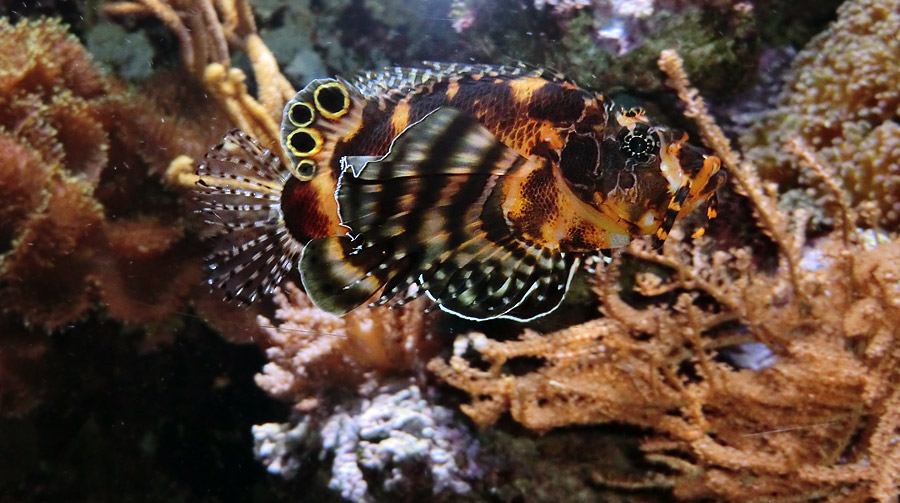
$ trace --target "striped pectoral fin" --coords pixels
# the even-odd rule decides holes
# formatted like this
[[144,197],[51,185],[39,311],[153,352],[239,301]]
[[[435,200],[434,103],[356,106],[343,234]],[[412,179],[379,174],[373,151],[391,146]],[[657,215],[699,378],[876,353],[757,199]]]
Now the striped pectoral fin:
[[529,321],[548,314],[557,309],[564,299],[570,287],[571,282],[581,263],[580,258],[572,254],[560,254],[553,256],[548,265],[541,269],[533,288],[515,308],[505,313],[502,317],[520,321]]
[[560,304],[568,289],[572,273],[577,266],[577,259],[545,249],[530,247],[513,240],[497,243],[484,239],[475,239],[467,251],[456,253],[450,253],[421,274],[419,284],[434,303],[434,307],[464,318],[480,321],[499,318],[528,321],[552,312]]
[[498,318],[511,309],[521,300],[518,294],[524,293],[521,288],[530,278],[516,267],[521,261],[510,246],[490,242],[483,239],[477,239],[465,253],[450,253],[432,266],[421,275],[419,283],[434,303],[432,308],[440,308],[445,311],[467,319],[482,320]]
[[[349,228],[352,234],[364,234],[371,240],[390,239],[424,222],[442,222],[445,216],[451,226],[456,225],[453,217],[467,212],[488,187],[525,164],[526,159],[497,139],[474,119],[453,108],[441,108],[408,127],[393,141],[388,154],[376,160],[366,157],[346,157],[336,195],[342,224]],[[453,233],[452,228],[441,229]]]
[[463,244],[447,251],[430,264],[420,275],[418,282],[435,304],[443,310],[467,319],[484,320],[499,318],[527,321],[547,314],[557,307],[568,289],[574,259],[556,250],[528,245],[516,239],[503,217],[499,194],[495,192],[480,205],[471,223],[464,228],[466,240]]
[[[543,271],[542,250],[530,248],[515,240],[501,210],[502,179],[529,161],[493,137],[478,121],[452,109],[440,109],[408,128],[393,143],[387,155],[358,169],[356,158],[348,160],[337,190],[340,220],[365,247],[350,249],[349,241],[314,242],[301,261],[301,270],[313,301],[336,313],[366,301],[382,287],[384,291],[375,303],[397,305],[412,299],[410,287],[416,283],[418,295],[425,291],[441,309],[469,319],[488,319],[502,316],[524,302],[536,289]],[[334,284],[345,294],[333,294]],[[307,255],[326,259],[307,260]],[[543,303],[534,313],[542,313]]]
[[384,248],[376,246],[362,247],[349,237],[342,236],[311,240],[303,249],[299,263],[302,283],[308,296],[317,307],[333,314],[342,315],[362,305],[372,298],[398,271],[396,264],[385,252]]
[[657,230],[654,240],[654,247],[661,248],[663,243],[667,238],[682,209],[683,204],[690,194],[690,185],[686,184],[678,188],[670,201],[666,213],[660,226]]
[[212,247],[205,259],[209,284],[222,290],[226,298],[251,302],[261,295],[271,293],[291,267],[292,257],[299,253],[300,246],[286,228],[280,204],[282,192],[288,173],[284,171],[277,157],[241,131],[233,130],[226,135],[220,144],[210,149],[197,169],[197,182],[193,192],[194,210],[202,219],[204,225],[201,231]]

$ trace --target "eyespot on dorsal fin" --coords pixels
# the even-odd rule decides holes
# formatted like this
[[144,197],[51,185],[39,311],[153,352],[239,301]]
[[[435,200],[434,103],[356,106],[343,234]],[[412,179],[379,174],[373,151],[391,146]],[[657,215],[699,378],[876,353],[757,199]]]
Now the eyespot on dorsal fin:
[[222,290],[226,298],[250,303],[261,295],[270,294],[281,281],[301,247],[286,229],[280,206],[282,190],[289,175],[283,168],[277,156],[240,130],[233,130],[226,134],[221,143],[210,149],[196,171],[198,178],[193,193],[194,211],[201,215],[204,227],[201,231],[211,249],[205,260],[208,270],[208,284]]
[[284,108],[281,129],[281,140],[289,157],[288,162],[292,175],[303,181],[310,180],[320,173],[331,176],[332,159],[335,145],[353,134],[362,122],[362,112],[366,104],[365,99],[353,85],[341,79],[318,79],[311,82],[288,102]]
[[[388,154],[355,170],[350,163],[341,176],[336,194],[342,224],[349,229],[348,236],[312,240],[300,258],[301,278],[310,298],[317,306],[340,315],[371,299],[376,304],[399,305],[424,292],[437,307],[461,317],[478,320],[506,317],[519,320],[533,319],[557,308],[579,259],[575,256],[518,241],[504,218],[501,206],[504,179],[545,160],[524,158],[498,140],[472,118],[454,109],[437,110],[409,127],[395,139]],[[408,294],[415,283],[417,294]]]

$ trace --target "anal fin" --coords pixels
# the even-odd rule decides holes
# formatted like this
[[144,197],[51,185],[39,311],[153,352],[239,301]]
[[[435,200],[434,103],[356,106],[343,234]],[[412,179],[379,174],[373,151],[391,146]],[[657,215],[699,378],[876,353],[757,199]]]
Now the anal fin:
[[299,263],[302,283],[306,292],[317,307],[333,314],[342,315],[363,304],[380,290],[390,276],[391,265],[381,247],[359,248],[349,236],[334,236],[326,238],[312,240],[303,249]]

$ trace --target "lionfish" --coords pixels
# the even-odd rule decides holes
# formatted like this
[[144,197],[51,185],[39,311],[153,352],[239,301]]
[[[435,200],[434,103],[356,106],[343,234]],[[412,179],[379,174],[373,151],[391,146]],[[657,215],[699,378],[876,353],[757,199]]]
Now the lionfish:
[[231,131],[198,168],[197,198],[206,221],[218,234],[209,262],[209,282],[231,297],[250,302],[275,288],[298,258],[302,285],[314,305],[339,316],[363,304],[400,306],[424,293],[441,310],[472,320],[503,318],[526,321],[551,313],[563,300],[576,270],[586,259],[647,234],[664,241],[675,221],[706,201],[708,218],[715,218],[716,190],[725,178],[718,158],[687,143],[687,135],[651,121],[641,108],[621,108],[603,95],[585,90],[558,74],[534,68],[427,63],[421,68],[395,68],[359,76],[356,80],[322,79],[312,81],[285,105],[281,131],[289,169],[271,152],[240,131]]

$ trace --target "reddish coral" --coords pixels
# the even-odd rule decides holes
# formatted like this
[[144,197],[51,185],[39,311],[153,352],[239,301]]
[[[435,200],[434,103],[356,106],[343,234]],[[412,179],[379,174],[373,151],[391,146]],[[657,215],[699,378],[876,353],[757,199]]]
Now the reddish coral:
[[[19,316],[27,324],[53,330],[79,318],[100,301],[112,316],[128,321],[143,322],[171,315],[199,280],[197,255],[181,245],[183,231],[175,198],[166,195],[154,173],[163,173],[167,157],[183,149],[180,144],[197,139],[192,135],[172,136],[147,147],[133,123],[166,122],[167,116],[147,100],[135,97],[122,83],[102,74],[82,47],[57,22],[45,20],[12,25],[0,20],[0,37],[22,44],[5,45],[0,54],[0,142],[3,146],[2,180],[3,212],[0,295],[5,312]],[[116,194],[127,194],[129,208],[127,213],[116,206]],[[154,149],[155,158],[141,155],[140,150]],[[116,180],[114,191],[108,188],[110,180]]]
[[19,142],[16,138],[5,131],[0,131],[0,178],[4,183],[0,184],[0,199],[3,203],[0,207],[0,253],[7,251],[11,245],[14,236],[18,235],[25,220],[45,202],[46,196],[42,189],[47,182],[51,172],[50,165],[42,159],[40,153]]
[[90,283],[88,275],[93,268],[93,258],[98,245],[102,244],[103,222],[102,207],[91,197],[89,185],[77,179],[61,179],[55,176],[47,190],[49,202],[40,211],[30,217],[23,232],[18,236],[11,251],[4,255],[0,270],[4,279],[2,292],[4,308],[22,316],[26,324],[55,329],[82,316],[94,303],[89,295]]

